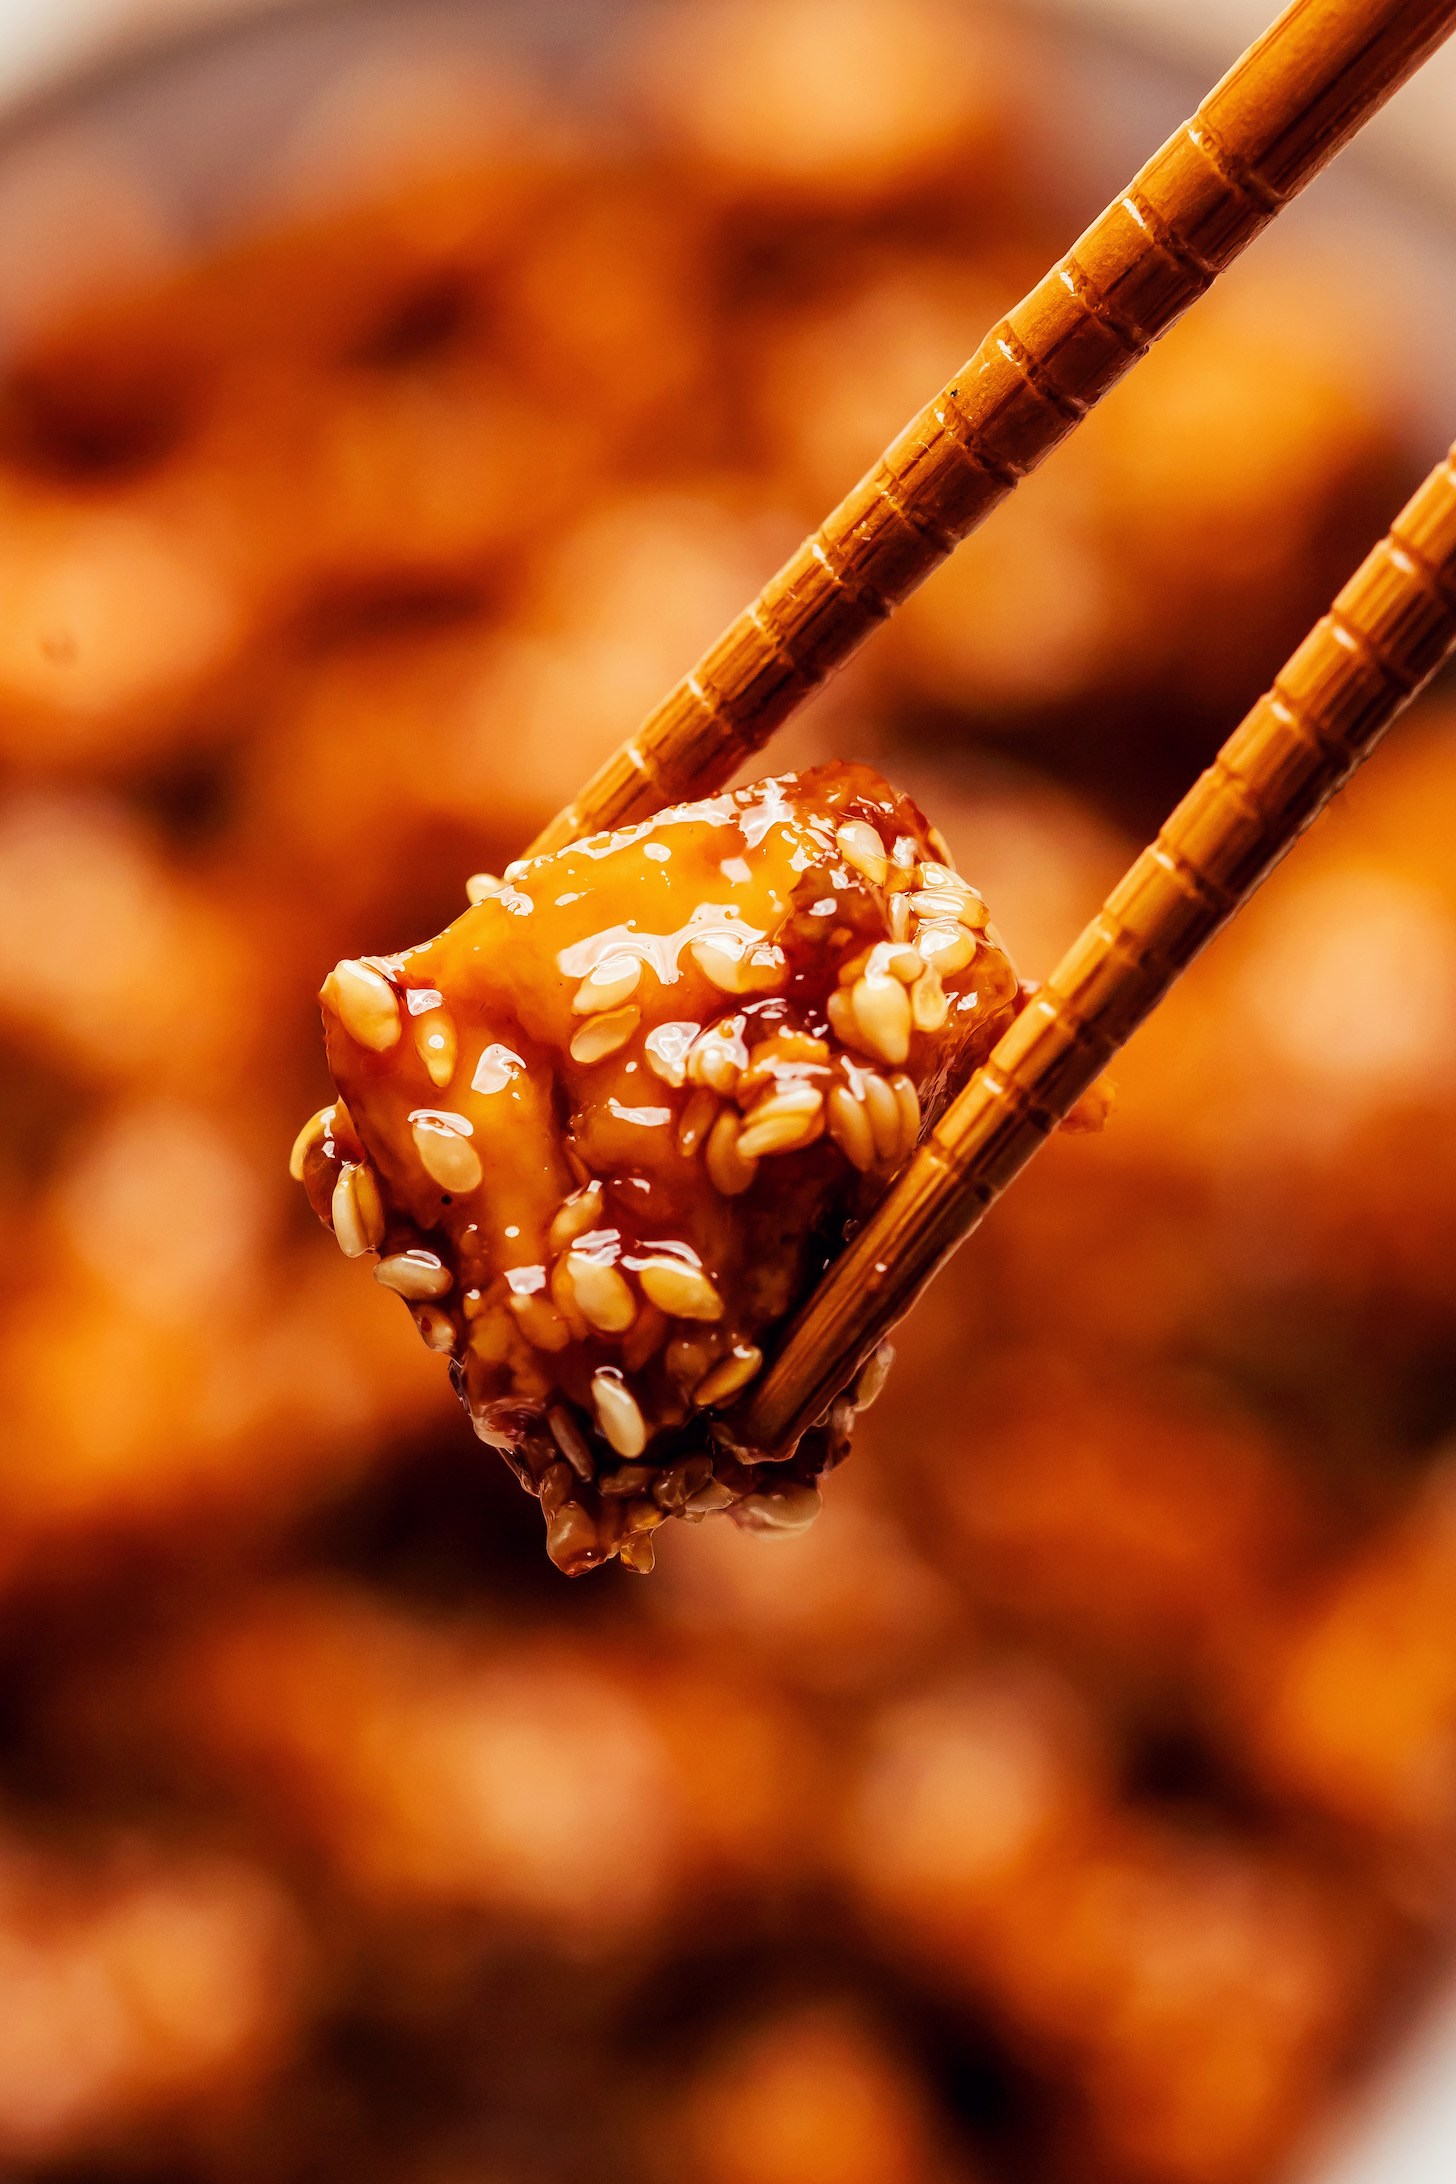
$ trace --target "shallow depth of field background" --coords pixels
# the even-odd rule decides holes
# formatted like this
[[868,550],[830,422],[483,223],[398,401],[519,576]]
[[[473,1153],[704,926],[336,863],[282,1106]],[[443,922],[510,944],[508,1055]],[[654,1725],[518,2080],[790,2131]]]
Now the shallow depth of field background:
[[[683,0],[663,8],[354,4],[287,9],[39,100],[0,134],[0,2168],[7,2184],[1251,2184],[1310,2172],[1442,1988],[1456,1883],[1456,698],[1437,688],[1126,1054],[1110,1128],[1048,1149],[904,1328],[897,1368],[814,1532],[791,1544],[674,1525],[646,1582],[615,1567],[572,1585],[544,1561],[539,1512],[470,1430],[398,1304],[340,1257],[284,1171],[293,1130],[327,1095],[312,994],[336,956],[403,946],[459,913],[465,874],[511,858],[1196,98],[1200,83],[1116,40],[949,0]],[[1042,974],[1456,430],[1455,212],[1385,139],[1318,185],[774,746],[776,765],[861,755],[920,796],[1030,975]]]

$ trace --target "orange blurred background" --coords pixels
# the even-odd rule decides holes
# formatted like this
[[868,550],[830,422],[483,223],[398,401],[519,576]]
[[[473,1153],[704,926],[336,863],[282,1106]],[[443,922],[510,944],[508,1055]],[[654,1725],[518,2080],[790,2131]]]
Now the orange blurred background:
[[[511,858],[1198,95],[1138,50],[960,0],[684,0],[655,10],[353,4],[210,28],[17,111],[0,139],[0,1692],[0,2173],[75,2184],[1259,2184],[1285,2173],[1392,2051],[1446,1966],[1456,1864],[1456,703],[1439,687],[1127,1052],[1107,1133],[1052,1144],[905,1326],[890,1387],[802,1541],[670,1527],[656,1576],[562,1580],[542,1556],[538,1513],[470,1428],[398,1306],[339,1259],[285,1174],[293,1128],[327,1093],[313,993],[334,958],[417,940],[463,908],[464,875]],[[1318,186],[780,739],[774,764],[865,756],[918,796],[988,900],[1026,976],[1040,976],[1436,456],[1456,414],[1442,302],[1456,235],[1357,160]]]

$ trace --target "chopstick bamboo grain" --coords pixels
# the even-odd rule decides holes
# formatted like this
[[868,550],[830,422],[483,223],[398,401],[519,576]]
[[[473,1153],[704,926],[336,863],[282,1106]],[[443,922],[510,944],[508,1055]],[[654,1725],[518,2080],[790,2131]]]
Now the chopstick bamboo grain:
[[795,1321],[750,1402],[731,1422],[735,1440],[777,1453],[822,1415],[895,1322],[1201,949],[1252,894],[1456,645],[1456,454],[1454,448],[1422,486],[1116,889],[947,1112]]
[[1440,43],[1456,22],[1456,0],[1294,0],[1061,260],[1015,308],[654,712],[530,846],[534,856],[724,784],[786,718],[1084,416]]

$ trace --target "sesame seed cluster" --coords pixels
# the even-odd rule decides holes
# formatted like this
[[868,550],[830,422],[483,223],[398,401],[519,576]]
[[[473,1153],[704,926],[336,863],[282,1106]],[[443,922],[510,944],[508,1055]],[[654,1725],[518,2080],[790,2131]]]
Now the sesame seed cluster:
[[712,797],[469,882],[470,908],[436,939],[393,956],[340,962],[321,989],[329,1062],[340,1096],[299,1133],[291,1166],[347,1256],[373,1259],[375,1279],[404,1299],[426,1344],[444,1356],[479,1437],[499,1449],[544,1509],[550,1557],[572,1575],[616,1556],[638,1573],[652,1569],[652,1534],[668,1518],[728,1512],[749,1528],[796,1531],[818,1512],[817,1477],[846,1453],[853,1414],[876,1390],[875,1369],[793,1453],[748,1449],[734,1438],[733,1409],[761,1371],[767,1346],[964,1077],[985,1057],[1018,1006],[1019,981],[978,893],[956,875],[945,843],[913,804],[867,767],[843,763]]

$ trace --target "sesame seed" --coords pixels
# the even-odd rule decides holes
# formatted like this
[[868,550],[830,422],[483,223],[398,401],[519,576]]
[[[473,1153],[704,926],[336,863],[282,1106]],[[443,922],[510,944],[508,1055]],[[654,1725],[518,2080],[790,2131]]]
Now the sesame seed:
[[889,1342],[881,1342],[861,1370],[853,1389],[854,1408],[858,1413],[868,1410],[883,1390],[895,1355],[893,1347]]
[[710,1181],[720,1194],[729,1197],[740,1195],[751,1187],[757,1173],[757,1163],[739,1155],[738,1144],[741,1128],[740,1117],[726,1108],[718,1117],[707,1139],[705,1161]]
[[922,921],[916,934],[916,945],[920,953],[942,978],[953,975],[966,967],[974,957],[977,943],[974,936],[963,926],[945,919]]
[[693,1044],[687,1058],[686,1075],[693,1083],[706,1086],[726,1097],[731,1096],[748,1061],[747,1050],[741,1035],[744,1018],[724,1018],[707,1030]]
[[752,992],[771,992],[783,983],[787,973],[787,960],[782,950],[774,944],[760,943],[751,950],[745,964],[745,990]]
[[584,1016],[614,1009],[629,999],[640,983],[642,968],[640,958],[613,954],[597,964],[581,983],[572,1002],[573,1012]]
[[594,1181],[563,1201],[552,1220],[548,1233],[548,1248],[552,1254],[563,1250],[579,1236],[596,1227],[602,1216],[603,1202],[600,1182]]
[[693,1093],[680,1118],[677,1131],[678,1147],[685,1157],[691,1158],[710,1132],[719,1111],[719,1100],[714,1092],[706,1088]]
[[754,1047],[749,1059],[750,1069],[755,1070],[778,1063],[824,1064],[829,1058],[829,1049],[825,1041],[805,1033],[781,1029]]
[[710,1088],[715,1092],[726,1097],[734,1094],[740,1074],[738,1066],[720,1047],[705,1046],[693,1056],[693,1069],[694,1081]]
[[356,1043],[378,1053],[391,1049],[400,1036],[399,1008],[394,990],[380,972],[359,961],[344,959],[325,979],[320,998],[335,1012],[343,1028]]
[[791,1537],[807,1529],[819,1514],[822,1504],[818,1489],[813,1485],[790,1479],[781,1485],[748,1494],[737,1506],[734,1519],[748,1529]]
[[434,1252],[421,1248],[387,1255],[379,1261],[374,1270],[375,1280],[409,1301],[421,1301],[439,1298],[448,1293],[454,1283],[451,1272]]
[[469,1140],[473,1133],[472,1126],[464,1116],[426,1111],[411,1116],[411,1133],[422,1166],[427,1174],[442,1190],[452,1193],[467,1193],[477,1188],[483,1178],[483,1167],[478,1153]]
[[898,1073],[890,1081],[890,1087],[894,1094],[900,1114],[900,1150],[902,1154],[912,1149],[918,1140],[921,1123],[921,1111],[917,1089],[912,1079],[906,1073]]
[[837,1085],[829,1092],[827,1104],[827,1124],[830,1135],[856,1169],[867,1172],[875,1163],[875,1147],[868,1116],[863,1105],[845,1085]]
[[619,1269],[573,1251],[566,1262],[577,1309],[593,1329],[605,1334],[621,1334],[631,1327],[637,1308],[631,1289]]
[[687,1056],[701,1028],[698,1023],[670,1022],[656,1027],[644,1040],[644,1052],[648,1068],[663,1082],[674,1089],[680,1087],[685,1080]]
[[934,920],[958,920],[966,915],[971,903],[970,891],[958,886],[933,889],[919,889],[910,896],[910,908],[918,918]]
[[813,1084],[786,1076],[782,1083],[770,1090],[756,1103],[746,1120],[745,1127],[782,1115],[813,1115],[822,1103],[822,1094]]
[[900,1064],[907,1059],[911,1026],[910,1000],[904,986],[892,977],[867,975],[858,980],[851,991],[850,1000],[861,1046],[887,1063]]
[[713,1477],[685,1500],[683,1513],[690,1518],[717,1514],[732,1506],[735,1498],[731,1489],[723,1481]]
[[563,1405],[554,1405],[547,1411],[547,1424],[558,1447],[573,1471],[584,1481],[590,1482],[594,1476],[594,1465],[585,1439],[570,1412]]
[[336,1238],[346,1257],[360,1257],[377,1248],[384,1232],[384,1214],[376,1180],[371,1169],[364,1163],[346,1163],[341,1170],[333,1191],[330,1210]]
[[740,1160],[754,1160],[767,1155],[798,1149],[818,1137],[823,1131],[823,1096],[816,1087],[800,1084],[769,1095],[752,1110],[743,1127],[736,1148]]
[[724,992],[736,994],[743,990],[741,979],[742,952],[734,953],[715,943],[703,939],[691,943],[689,952],[700,971],[714,985]]
[[771,990],[783,981],[788,965],[782,951],[771,944],[738,940],[735,936],[724,936],[715,940],[704,938],[690,942],[689,952],[700,971],[721,991],[733,995]]
[[551,1302],[541,1295],[518,1296],[513,1294],[507,1301],[510,1310],[527,1342],[534,1348],[549,1353],[556,1353],[568,1347],[573,1335],[567,1321]]
[[836,834],[836,844],[844,861],[877,886],[883,886],[888,874],[889,864],[880,835],[874,827],[864,821],[852,820],[840,826]]
[[295,1182],[303,1182],[305,1158],[315,1143],[320,1143],[329,1134],[329,1124],[335,1111],[331,1105],[316,1112],[305,1124],[295,1138],[289,1157],[288,1172]]
[[863,1077],[864,1102],[878,1160],[883,1162],[896,1158],[900,1150],[902,1129],[900,1109],[894,1093],[884,1078],[874,1071],[866,1071]]
[[583,1065],[592,1065],[619,1050],[631,1037],[640,1022],[641,1010],[634,1004],[591,1017],[573,1036],[569,1049],[572,1059]]
[[751,1344],[735,1344],[730,1354],[711,1370],[693,1391],[693,1402],[701,1409],[726,1401],[736,1394],[752,1380],[761,1368],[763,1359],[761,1350]]
[[644,1465],[622,1464],[616,1471],[602,1476],[600,1490],[604,1496],[629,1500],[642,1494],[654,1476],[652,1468]]
[[670,1317],[712,1322],[722,1318],[723,1300],[705,1273],[674,1258],[664,1256],[644,1262],[635,1269],[642,1288],[651,1302]]
[[830,994],[826,1006],[830,1029],[842,1045],[856,1047],[860,1045],[859,1029],[849,991],[842,988]]
[[774,1033],[754,1047],[748,1065],[735,1088],[736,1097],[741,1107],[747,1108],[771,1085],[782,1087],[801,1081],[806,1071],[822,1069],[830,1060],[830,1048],[824,1040],[803,1033],[785,1030]]
[[563,1256],[556,1260],[551,1270],[549,1286],[552,1304],[567,1324],[574,1339],[582,1341],[588,1337],[588,1324],[579,1309],[567,1256]]
[[646,1444],[646,1425],[639,1405],[620,1374],[608,1366],[594,1373],[591,1385],[592,1397],[600,1430],[618,1455],[630,1459],[640,1456]]
[[422,1339],[428,1348],[439,1353],[453,1351],[455,1341],[455,1330],[450,1316],[434,1305],[426,1303],[413,1308],[412,1315]]
[[915,1028],[921,1032],[932,1033],[942,1028],[948,1015],[949,1005],[938,970],[933,965],[927,967],[911,989],[912,1018]]
[[442,1090],[449,1084],[455,1072],[458,1048],[457,1036],[453,1020],[443,1008],[438,1008],[416,1019],[413,1034],[415,1047],[433,1084]]
[[922,974],[926,966],[917,950],[908,946],[891,946],[887,951],[885,967],[889,974],[908,987],[913,985]]
[[466,881],[466,892],[469,903],[474,906],[501,892],[505,884],[504,880],[492,874],[482,872],[470,876]]

